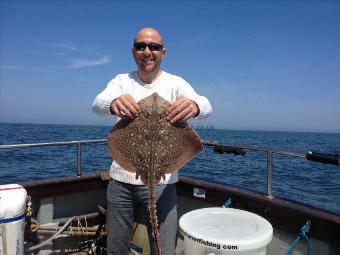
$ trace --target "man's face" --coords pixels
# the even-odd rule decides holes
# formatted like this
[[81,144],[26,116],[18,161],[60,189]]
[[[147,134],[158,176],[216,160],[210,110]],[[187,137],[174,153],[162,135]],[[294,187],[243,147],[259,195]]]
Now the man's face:
[[[148,46],[138,50],[135,46],[132,50],[133,55],[139,71],[147,73],[153,72],[157,72],[160,70],[160,66],[164,55],[167,49],[163,48],[159,50],[155,50],[155,48]],[[135,43],[144,43],[148,45],[151,43],[155,43],[162,46],[162,40],[158,33],[156,33],[153,31],[143,31],[138,34],[135,40]]]

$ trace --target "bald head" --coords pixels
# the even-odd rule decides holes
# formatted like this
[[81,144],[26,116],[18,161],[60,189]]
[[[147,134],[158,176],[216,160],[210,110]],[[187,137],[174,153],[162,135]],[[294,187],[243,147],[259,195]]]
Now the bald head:
[[134,39],[134,43],[139,41],[144,38],[149,37],[147,38],[152,38],[154,41],[155,42],[160,44],[163,45],[163,39],[160,33],[155,29],[150,27],[146,27],[138,31]]

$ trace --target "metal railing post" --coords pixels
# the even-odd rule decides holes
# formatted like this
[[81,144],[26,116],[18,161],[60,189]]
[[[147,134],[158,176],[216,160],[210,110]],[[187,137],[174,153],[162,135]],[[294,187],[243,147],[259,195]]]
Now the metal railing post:
[[272,194],[272,155],[273,153],[270,149],[267,153],[267,196],[268,198],[272,198],[273,197]]
[[81,161],[81,144],[79,141],[77,144],[77,176],[82,176]]

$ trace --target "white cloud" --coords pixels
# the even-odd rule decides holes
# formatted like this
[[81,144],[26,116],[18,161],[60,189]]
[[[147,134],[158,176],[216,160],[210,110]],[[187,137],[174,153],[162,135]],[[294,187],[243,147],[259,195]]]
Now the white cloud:
[[110,58],[108,56],[104,56],[99,59],[92,60],[84,59],[74,59],[72,60],[70,66],[69,64],[69,68],[74,69],[76,69],[84,67],[95,66],[102,65],[106,64],[110,62]]
[[77,50],[77,48],[73,43],[69,42],[52,42],[44,44],[47,45],[49,47],[60,50],[64,50],[73,51]]
[[22,69],[23,67],[22,66],[10,65],[0,65],[0,69]]
[[85,46],[79,46],[73,43],[74,42],[69,42],[65,41],[67,42],[50,42],[42,43],[43,46],[53,50],[53,51],[57,51],[56,55],[68,55],[74,53],[81,53],[92,54],[96,54],[99,52],[97,48],[97,47],[91,45]]

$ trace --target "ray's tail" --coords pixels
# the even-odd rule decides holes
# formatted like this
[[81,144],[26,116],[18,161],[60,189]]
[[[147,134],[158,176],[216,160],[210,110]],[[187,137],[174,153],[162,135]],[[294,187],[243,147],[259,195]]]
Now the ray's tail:
[[157,251],[157,255],[162,255],[160,244],[160,236],[158,228],[158,222],[156,205],[155,190],[155,186],[151,185],[150,184],[149,191],[149,203],[150,221],[152,229],[152,235],[155,242],[156,249]]

